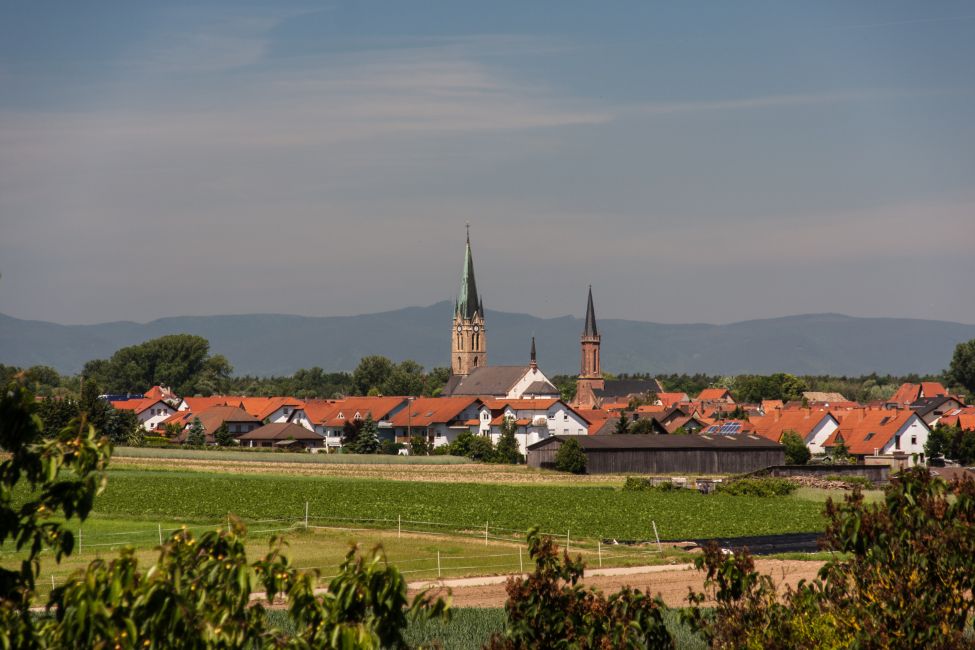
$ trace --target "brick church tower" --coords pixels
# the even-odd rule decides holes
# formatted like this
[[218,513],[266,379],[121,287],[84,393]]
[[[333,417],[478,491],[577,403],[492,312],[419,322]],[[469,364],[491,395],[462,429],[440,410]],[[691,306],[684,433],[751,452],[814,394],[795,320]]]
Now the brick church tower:
[[577,381],[576,397],[573,405],[585,409],[591,409],[596,407],[598,401],[594,391],[603,389],[605,385],[601,372],[600,355],[600,336],[597,328],[592,296],[592,289],[590,284],[584,329],[581,338],[581,371]]
[[455,305],[455,310],[452,323],[451,368],[453,375],[466,376],[475,368],[487,365],[486,336],[483,303],[480,299],[477,292],[468,230],[463,273],[459,295]]

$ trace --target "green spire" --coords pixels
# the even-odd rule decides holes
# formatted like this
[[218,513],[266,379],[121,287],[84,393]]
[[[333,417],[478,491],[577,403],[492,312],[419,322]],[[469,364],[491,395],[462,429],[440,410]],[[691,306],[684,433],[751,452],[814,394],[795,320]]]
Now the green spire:
[[481,304],[477,293],[469,235],[469,225],[468,227],[467,240],[465,254],[464,266],[460,290],[456,307],[456,314],[465,319],[472,319],[475,315],[480,313],[483,316]]

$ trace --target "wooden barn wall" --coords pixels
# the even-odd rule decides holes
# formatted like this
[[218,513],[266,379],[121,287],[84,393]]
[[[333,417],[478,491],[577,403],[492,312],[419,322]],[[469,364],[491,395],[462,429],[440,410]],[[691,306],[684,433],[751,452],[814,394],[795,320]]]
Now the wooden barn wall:
[[[729,474],[746,473],[772,466],[784,464],[784,450],[774,449],[765,450],[703,449],[648,449],[644,450],[587,450],[587,471],[591,474],[616,473],[651,474],[683,473],[694,474]],[[558,445],[529,452],[528,464],[533,467],[553,467]]]

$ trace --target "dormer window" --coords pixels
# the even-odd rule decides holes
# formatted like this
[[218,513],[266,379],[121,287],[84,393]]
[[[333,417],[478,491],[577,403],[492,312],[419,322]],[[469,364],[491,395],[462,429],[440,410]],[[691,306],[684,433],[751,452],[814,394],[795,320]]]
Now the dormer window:
[[337,418],[341,420],[346,418],[342,412],[339,412]]

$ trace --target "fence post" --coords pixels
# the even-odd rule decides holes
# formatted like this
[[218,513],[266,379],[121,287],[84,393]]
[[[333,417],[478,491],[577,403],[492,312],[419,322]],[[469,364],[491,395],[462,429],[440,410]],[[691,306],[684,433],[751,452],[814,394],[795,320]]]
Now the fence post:
[[441,567],[441,563],[440,552],[438,548],[437,553],[437,565],[438,579],[440,579],[442,575]]
[[55,585],[55,579],[53,574],[51,574],[51,579],[52,591],[56,588]]
[[652,520],[652,523],[658,549],[658,553],[659,551],[662,555],[662,548],[657,528],[654,520]]
[[488,540],[489,530],[488,522],[486,522],[485,525],[485,546],[489,545],[488,544]]
[[520,546],[518,547],[519,561],[519,569],[520,573],[524,573],[523,562],[522,550]]
[[566,540],[566,553],[570,553],[570,538],[569,529],[567,529]]
[[157,523],[158,529],[158,533],[159,545],[162,546],[163,542],[163,538],[161,526],[161,523]]
[[401,515],[398,515],[398,539],[401,539]]
[[598,565],[601,569],[602,567],[601,544],[601,540],[597,540]]
[[79,526],[78,535],[78,550],[79,554],[81,553],[82,549],[82,530],[81,526]]
[[305,510],[304,527],[306,531],[308,529],[309,509],[309,503],[310,502],[306,501],[305,506]]

